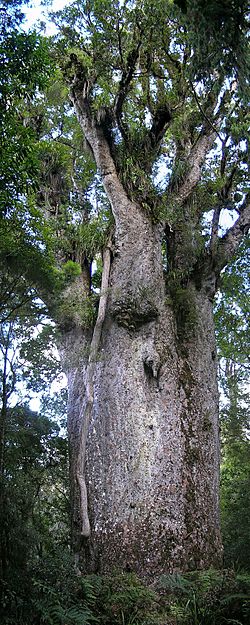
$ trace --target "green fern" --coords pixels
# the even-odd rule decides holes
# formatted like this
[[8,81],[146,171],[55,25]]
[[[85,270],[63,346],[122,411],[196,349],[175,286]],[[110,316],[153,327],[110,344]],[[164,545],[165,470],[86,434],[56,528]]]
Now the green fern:
[[174,617],[177,625],[225,625],[229,624],[240,625],[245,625],[249,622],[250,612],[250,580],[249,575],[245,574],[237,576],[231,571],[224,571],[209,570],[205,571],[195,571],[182,575],[178,574],[161,576],[160,587],[168,592],[168,610],[170,617]]
[[40,600],[39,604],[41,621],[47,625],[88,625],[96,620],[88,609],[82,606],[78,605],[74,605],[67,608],[63,607],[60,603],[46,603]]

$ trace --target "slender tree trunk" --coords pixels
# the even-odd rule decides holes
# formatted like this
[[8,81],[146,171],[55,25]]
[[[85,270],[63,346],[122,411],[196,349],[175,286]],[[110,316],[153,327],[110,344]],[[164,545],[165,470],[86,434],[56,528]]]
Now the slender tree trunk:
[[59,349],[62,362],[67,377],[68,385],[68,415],[67,424],[69,443],[70,477],[71,522],[72,547],[77,559],[80,549],[80,542],[81,524],[79,487],[77,481],[77,463],[80,441],[81,422],[82,410],[85,403],[86,369],[89,343],[80,327],[77,327],[66,332],[62,333],[61,343]]
[[[218,475],[219,469],[217,365],[211,301],[205,287],[198,290],[193,283],[189,287],[189,322],[178,319],[162,270],[160,228],[154,225],[142,209],[128,201],[126,227],[121,226],[116,240],[110,277],[108,301],[95,370],[93,408],[90,420],[86,445],[86,465],[83,469],[87,487],[90,536],[79,539],[81,528],[79,494],[75,470],[79,454],[81,422],[85,415],[86,401],[85,392],[87,363],[68,368],[69,390],[69,428],[73,489],[75,500],[75,542],[85,570],[105,572],[117,567],[150,577],[168,571],[207,567],[220,564],[221,555],[218,512]],[[80,332],[69,335],[64,343],[64,360],[70,362],[70,355],[81,349],[84,334]]]
[[4,474],[4,460],[5,438],[5,434],[7,414],[8,395],[7,380],[7,367],[8,361],[9,339],[8,335],[6,347],[3,354],[3,362],[2,385],[2,391],[0,417],[0,479],[2,483]]
[[91,341],[91,333],[90,329],[83,329],[79,307],[89,296],[89,273],[84,265],[82,273],[65,291],[63,299],[66,312],[69,304],[72,309],[72,302],[76,302],[73,314],[75,318],[71,319],[66,315],[66,322],[62,318],[60,323],[61,329],[61,339],[58,346],[62,363],[68,382],[68,414],[67,425],[69,441],[70,473],[71,524],[72,547],[77,559],[79,554],[80,546],[79,539],[81,531],[81,515],[80,511],[81,503],[79,493],[79,485],[77,479],[77,467],[81,435],[83,417],[86,400],[86,373]]
[[[11,325],[10,324],[2,349],[3,362],[1,403],[0,416],[0,579],[4,580],[6,576],[7,564],[7,547],[5,506],[5,483],[4,479],[5,467],[5,438],[7,419],[7,414],[9,394],[8,383],[8,359],[10,344]],[[3,592],[3,588],[1,588],[0,595],[0,599]]]

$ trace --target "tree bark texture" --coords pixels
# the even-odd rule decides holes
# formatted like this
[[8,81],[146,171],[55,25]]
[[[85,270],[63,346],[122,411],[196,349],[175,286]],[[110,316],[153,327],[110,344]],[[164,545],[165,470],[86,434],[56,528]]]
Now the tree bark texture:
[[168,296],[167,279],[163,273],[160,226],[152,224],[144,209],[122,196],[121,200],[123,217],[116,233],[109,283],[107,304],[93,380],[93,408],[87,433],[85,467],[81,467],[87,486],[90,536],[80,536],[82,523],[79,487],[76,476],[82,425],[88,399],[85,392],[90,340],[80,327],[64,335],[63,360],[66,365],[69,384],[68,420],[71,455],[72,492],[74,503],[73,523],[74,544],[86,571],[107,572],[115,568],[135,571],[141,576],[151,577],[165,572],[220,565],[221,555],[218,510],[219,464],[217,366],[211,295],[204,286],[188,285],[192,312],[192,324],[183,329],[177,321],[172,299]]
[[[221,544],[219,523],[219,448],[217,362],[212,305],[218,274],[224,262],[227,240],[223,242],[219,257],[217,252],[204,248],[204,255],[200,256],[193,250],[195,222],[187,200],[200,179],[201,166],[213,141],[212,132],[202,133],[190,155],[186,177],[178,191],[169,189],[170,209],[176,201],[176,214],[182,215],[172,229],[166,223],[168,266],[164,268],[162,253],[163,224],[155,223],[150,214],[123,186],[112,150],[112,140],[105,135],[105,124],[100,124],[91,107],[90,84],[76,77],[71,86],[71,98],[84,135],[91,148],[113,213],[115,228],[109,276],[105,278],[105,291],[100,294],[101,319],[97,317],[97,328],[91,331],[78,326],[64,334],[62,351],[69,382],[68,424],[71,455],[74,548],[85,571],[107,572],[117,568],[135,572],[144,577],[152,578],[165,572],[219,566],[221,562]],[[240,216],[236,226],[240,232],[245,225]],[[99,334],[93,359],[93,339]],[[70,366],[72,355],[76,355],[75,366]],[[85,356],[78,358],[79,349]]]

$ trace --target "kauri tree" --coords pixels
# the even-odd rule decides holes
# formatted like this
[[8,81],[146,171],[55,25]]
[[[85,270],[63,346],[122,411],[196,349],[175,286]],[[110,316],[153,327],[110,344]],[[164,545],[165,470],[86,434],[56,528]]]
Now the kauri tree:
[[[240,57],[246,25],[244,10],[232,3],[231,12],[216,17],[207,37],[206,45],[210,55],[206,63],[195,43],[193,13],[171,2],[116,2],[80,1],[54,16],[60,32],[56,39],[56,52],[87,147],[94,160],[114,217],[102,253],[102,277],[96,323],[86,323],[83,316],[74,314],[62,325],[61,353],[69,385],[68,419],[71,454],[73,517],[75,549],[87,569],[104,571],[115,566],[147,575],[158,574],[165,570],[207,567],[221,563],[221,551],[218,508],[219,461],[217,361],[213,313],[213,302],[222,270],[232,258],[249,226],[249,206],[246,193],[247,118],[244,100],[247,86]],[[91,259],[83,251],[77,261],[82,269],[64,292],[64,302],[88,302],[93,292]],[[235,40],[228,25],[238,17]]]
[[[51,129],[52,102],[44,129],[35,124],[41,152],[41,182],[36,202],[53,229],[61,288],[47,293],[47,303],[61,330],[60,352],[68,380],[68,426],[70,446],[73,536],[76,557],[86,570],[107,571],[116,567],[151,576],[170,570],[208,567],[222,562],[218,506],[219,462],[217,361],[212,303],[224,268],[233,257],[249,226],[249,206],[246,190],[247,162],[246,66],[245,43],[247,3],[229,2],[230,8],[222,14],[214,0],[214,13],[206,12],[195,33],[201,2],[79,0],[54,16],[59,30],[53,45],[54,57],[63,75],[71,103],[57,116],[57,132]],[[95,172],[99,197],[105,190],[106,202],[96,201],[90,175]],[[77,130],[70,114],[73,106],[79,124]],[[30,122],[42,122],[30,113]]]

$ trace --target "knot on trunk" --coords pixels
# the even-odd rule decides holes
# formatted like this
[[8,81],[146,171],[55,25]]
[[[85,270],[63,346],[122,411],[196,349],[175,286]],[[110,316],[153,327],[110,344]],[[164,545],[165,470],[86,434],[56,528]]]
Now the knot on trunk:
[[135,290],[129,290],[125,293],[117,293],[113,295],[111,303],[110,312],[117,324],[130,330],[135,330],[141,326],[157,318],[159,313],[158,307],[156,301],[155,295],[150,287],[144,287],[140,286]]

